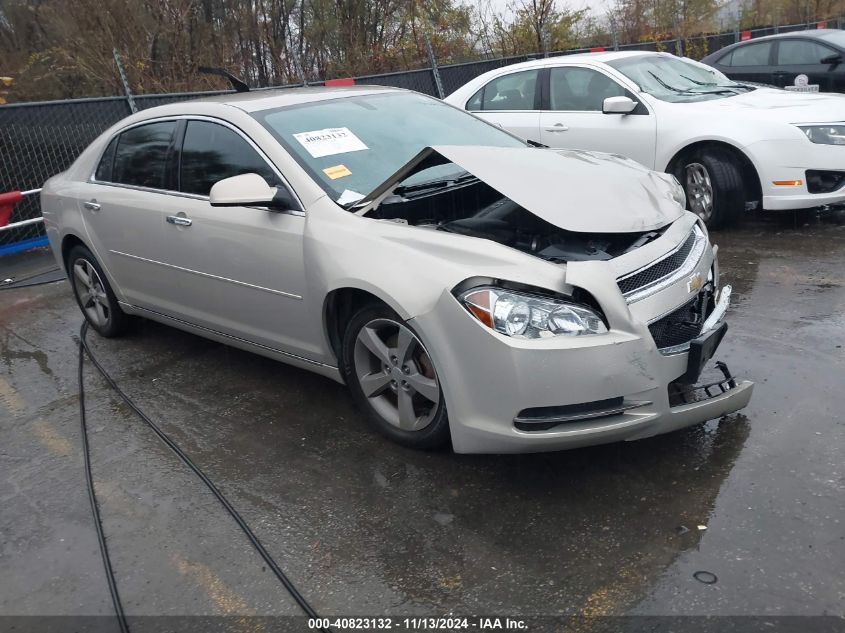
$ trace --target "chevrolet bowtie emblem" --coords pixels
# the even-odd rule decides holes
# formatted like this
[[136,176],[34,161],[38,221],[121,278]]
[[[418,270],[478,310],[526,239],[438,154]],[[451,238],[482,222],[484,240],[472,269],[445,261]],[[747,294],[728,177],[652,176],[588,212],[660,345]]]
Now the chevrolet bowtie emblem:
[[687,286],[688,292],[691,293],[697,292],[701,289],[702,285],[702,277],[700,273],[696,273],[688,279]]

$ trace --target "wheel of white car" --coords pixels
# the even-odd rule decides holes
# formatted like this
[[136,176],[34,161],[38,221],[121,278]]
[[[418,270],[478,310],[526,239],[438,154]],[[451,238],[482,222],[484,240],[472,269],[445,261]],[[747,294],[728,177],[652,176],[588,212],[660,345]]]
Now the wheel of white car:
[[449,440],[449,425],[443,394],[436,369],[424,344],[412,328],[388,307],[380,304],[370,304],[360,309],[349,322],[342,342],[342,372],[356,402],[367,413],[379,432],[396,442],[412,448],[429,449],[441,446]]
[[743,184],[741,167],[735,157],[727,151],[715,148],[698,151],[690,155],[680,163],[678,177],[685,190],[687,199],[687,208],[701,218],[709,228],[715,229],[730,225],[740,217],[745,208],[745,192]]
[[90,250],[80,244],[71,249],[67,259],[67,271],[76,300],[88,324],[101,335],[109,338],[119,336],[125,332],[129,324],[129,317],[122,311],[102,269]]

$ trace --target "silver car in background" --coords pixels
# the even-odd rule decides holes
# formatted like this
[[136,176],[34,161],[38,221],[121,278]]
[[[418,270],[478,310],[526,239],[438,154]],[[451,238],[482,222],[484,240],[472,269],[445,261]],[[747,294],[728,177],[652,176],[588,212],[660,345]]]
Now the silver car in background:
[[702,222],[683,208],[684,195],[676,181],[619,156],[538,148],[447,104],[416,93],[386,88],[355,87],[237,94],[152,108],[122,120],[95,140],[68,170],[45,183],[42,204],[49,240],[87,320],[104,337],[124,333],[131,315],[139,315],[343,381],[382,434],[410,447],[431,448],[450,441],[458,453],[540,451],[648,437],[725,415],[747,405],[754,385],[734,379],[727,370],[704,390],[694,386],[725,332],[730,286],[720,286],[716,255]]

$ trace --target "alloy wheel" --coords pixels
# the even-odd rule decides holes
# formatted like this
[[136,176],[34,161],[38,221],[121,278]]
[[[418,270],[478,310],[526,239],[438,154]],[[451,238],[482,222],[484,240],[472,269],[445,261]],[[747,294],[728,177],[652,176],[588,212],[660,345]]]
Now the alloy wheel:
[[705,166],[700,163],[692,163],[687,165],[685,169],[686,175],[686,191],[691,210],[703,220],[706,222],[710,220],[713,214],[713,189],[709,173]]
[[363,393],[375,410],[390,424],[404,431],[418,431],[427,427],[437,415],[441,397],[439,384],[433,364],[423,344],[408,327],[392,319],[378,318],[368,322],[359,331],[355,340],[353,360],[355,375]]
[[83,258],[79,258],[75,262],[73,268],[74,286],[80,305],[92,324],[100,328],[107,327],[110,317],[110,309],[108,297],[103,283],[97,271],[89,261]]

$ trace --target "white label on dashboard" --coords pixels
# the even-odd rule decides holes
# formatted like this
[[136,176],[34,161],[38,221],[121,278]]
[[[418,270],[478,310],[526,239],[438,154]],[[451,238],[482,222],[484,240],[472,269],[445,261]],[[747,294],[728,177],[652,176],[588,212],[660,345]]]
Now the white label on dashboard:
[[315,158],[369,149],[359,138],[346,127],[330,128],[293,134],[294,138]]

